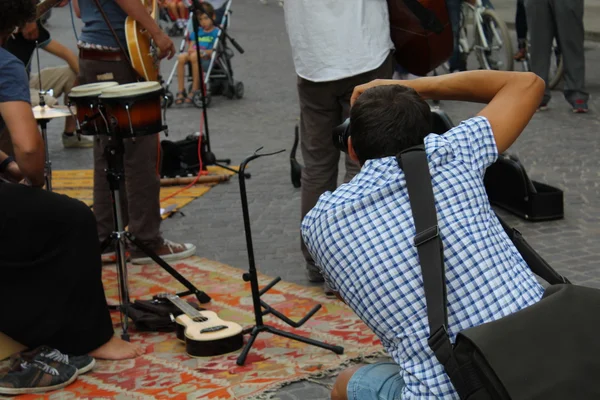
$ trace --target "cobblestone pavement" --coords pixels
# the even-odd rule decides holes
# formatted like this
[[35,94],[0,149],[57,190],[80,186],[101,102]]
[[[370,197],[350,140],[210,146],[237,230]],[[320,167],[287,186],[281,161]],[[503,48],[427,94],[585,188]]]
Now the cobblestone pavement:
[[[565,189],[565,219],[553,222],[527,223],[510,216],[509,221],[519,227],[526,237],[551,263],[575,282],[600,288],[597,260],[600,253],[600,203],[599,170],[600,165],[598,101],[600,71],[591,67],[600,61],[600,50],[595,43],[587,43],[588,89],[593,94],[588,115],[572,115],[560,92],[555,92],[549,110],[536,116],[511,151],[519,156],[533,178]],[[236,165],[262,145],[267,150],[290,149],[298,113],[294,71],[281,8],[274,3],[264,7],[255,0],[235,0],[232,33],[247,52],[242,55],[236,54],[233,63],[237,78],[245,83],[246,91],[244,99],[235,101],[216,96],[209,110],[210,136],[213,150],[219,158],[231,158]],[[259,271],[308,286],[299,249],[299,191],[291,186],[288,155],[280,155],[253,161],[250,166],[252,177],[247,183],[256,258]],[[238,184],[236,179],[226,184],[221,184],[183,209],[184,216],[177,215],[164,222],[163,229],[165,236],[171,240],[192,242],[198,246],[198,254],[239,268],[247,268],[247,261]],[[49,130],[51,155],[54,169],[91,168],[91,150],[65,150],[60,143],[61,122],[51,122]],[[201,110],[191,107],[169,109],[168,120],[172,139],[182,138],[198,129]],[[277,393],[279,399],[328,399],[328,389],[321,385],[305,382],[291,385]],[[49,26],[54,37],[74,50],[75,45],[68,8],[53,10]],[[480,106],[445,101],[442,105],[456,123],[475,114]],[[42,66],[60,65],[59,60],[42,53]],[[170,71],[174,61],[163,63],[163,71]]]

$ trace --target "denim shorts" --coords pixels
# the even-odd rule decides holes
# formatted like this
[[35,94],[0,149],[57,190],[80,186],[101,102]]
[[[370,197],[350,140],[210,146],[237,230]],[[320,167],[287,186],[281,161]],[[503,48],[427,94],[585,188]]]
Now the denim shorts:
[[401,393],[404,386],[404,382],[400,375],[400,367],[395,363],[386,362],[368,365],[360,368],[351,378],[348,384],[347,389],[348,400],[401,400]]

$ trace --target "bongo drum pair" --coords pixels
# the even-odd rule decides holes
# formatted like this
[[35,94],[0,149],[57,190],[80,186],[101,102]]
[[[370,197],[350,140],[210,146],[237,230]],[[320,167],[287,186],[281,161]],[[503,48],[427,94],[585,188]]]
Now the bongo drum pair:
[[84,135],[116,135],[126,138],[154,134],[162,131],[166,128],[163,124],[162,117],[161,101],[163,94],[163,87],[157,82],[140,82],[120,85],[116,82],[101,82],[77,86],[72,89],[69,95],[70,105],[76,105],[76,118],[79,132]]

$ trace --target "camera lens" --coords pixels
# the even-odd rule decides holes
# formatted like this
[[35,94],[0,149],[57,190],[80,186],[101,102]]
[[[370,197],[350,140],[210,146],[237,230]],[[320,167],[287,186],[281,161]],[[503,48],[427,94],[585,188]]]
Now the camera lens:
[[350,126],[350,120],[348,117],[342,124],[338,126],[333,129],[333,143],[336,148],[343,152],[348,153],[348,139],[350,136],[351,131]]

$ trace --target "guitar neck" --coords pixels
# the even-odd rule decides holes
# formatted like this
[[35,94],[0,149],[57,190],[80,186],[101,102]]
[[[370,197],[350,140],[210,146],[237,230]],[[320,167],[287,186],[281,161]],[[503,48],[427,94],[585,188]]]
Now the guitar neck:
[[188,303],[177,296],[173,295],[174,296],[168,296],[168,300],[170,301],[190,318],[191,318],[196,320],[200,318],[202,319],[206,318],[202,316],[202,314]]
[[36,20],[38,19],[53,7],[58,4],[61,0],[45,0],[43,1],[37,5],[36,10]]

